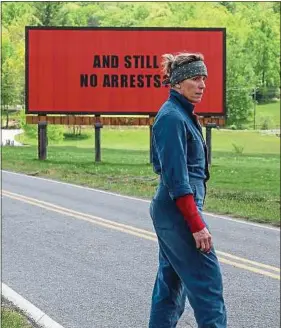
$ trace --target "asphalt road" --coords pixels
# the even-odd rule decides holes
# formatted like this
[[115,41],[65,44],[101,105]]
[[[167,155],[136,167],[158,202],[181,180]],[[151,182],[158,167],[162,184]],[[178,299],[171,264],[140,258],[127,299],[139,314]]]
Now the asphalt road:
[[[150,202],[72,185],[6,172],[2,172],[2,281],[11,288],[66,328],[146,328],[148,321],[151,295],[157,268],[158,248],[148,210]],[[226,302],[228,310],[229,328],[280,328],[280,230],[272,227],[255,225],[210,215],[206,215],[213,237],[222,268]],[[191,310],[187,303],[186,310],[178,326],[180,328],[196,327]]]

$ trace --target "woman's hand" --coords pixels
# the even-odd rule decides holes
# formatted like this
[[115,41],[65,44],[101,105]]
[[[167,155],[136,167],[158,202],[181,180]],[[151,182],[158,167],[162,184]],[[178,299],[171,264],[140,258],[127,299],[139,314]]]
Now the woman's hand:
[[193,236],[195,240],[197,249],[199,249],[203,252],[209,253],[212,247],[212,237],[207,228],[206,227],[204,228],[198,232],[193,233]]

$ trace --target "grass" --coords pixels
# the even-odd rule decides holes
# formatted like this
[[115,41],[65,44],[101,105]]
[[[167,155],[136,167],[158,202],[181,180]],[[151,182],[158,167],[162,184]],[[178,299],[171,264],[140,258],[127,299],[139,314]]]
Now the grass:
[[[212,129],[212,145],[214,151],[219,151],[230,152],[235,151],[235,146],[242,147],[244,153],[251,154],[257,153],[261,155],[269,153],[274,154],[280,154],[280,140],[274,136],[265,136],[261,133],[257,131],[247,130],[243,131],[223,130]],[[149,131],[148,127],[145,127],[134,129],[123,127],[111,129],[107,127],[103,127],[101,134],[102,147],[108,149],[144,150],[148,151],[149,147]],[[49,146],[60,146],[85,148],[94,146],[94,130],[87,128],[82,130],[82,135],[73,136],[68,129],[65,134],[66,136],[65,140],[59,145],[49,140]],[[16,136],[16,140],[24,144],[31,145],[37,145],[37,139],[27,137],[26,135]]]
[[[120,149],[143,150],[148,150],[149,140],[149,128],[144,126],[136,129],[126,128],[117,127],[113,129],[109,129],[108,127],[104,127],[101,131],[101,138],[102,146],[106,148]],[[94,138],[94,129],[84,128],[81,135],[74,135],[71,133],[72,129],[66,129],[65,138],[62,145],[82,148],[93,147],[95,143]],[[26,135],[20,135],[16,137],[16,140],[24,144],[33,145],[37,145],[37,139],[27,137]],[[48,145],[58,145],[50,140]]]
[[278,101],[273,103],[261,105],[256,106],[256,124],[257,128],[261,128],[264,124],[264,127],[268,127],[268,129],[276,129],[278,126],[280,129],[280,101]]
[[[94,163],[94,142],[93,131],[85,130],[81,137],[69,137],[60,145],[49,143],[48,150],[48,158],[45,162],[37,160],[37,141],[21,137],[21,140],[32,144],[32,146],[20,147],[3,147],[2,165],[4,169],[38,175],[102,189],[114,191],[124,194],[147,198],[151,198],[157,188],[158,178],[153,172],[149,160],[149,133],[148,129],[115,129],[103,128],[102,133],[102,163]],[[280,139],[275,136],[263,135],[255,131],[243,131],[213,130],[213,151],[211,173],[211,179],[208,183],[208,192],[205,206],[205,210],[210,212],[246,218],[252,221],[269,223],[280,226]]]
[[2,307],[1,320],[2,318],[1,327],[4,328],[32,328],[32,326],[28,323],[26,318],[23,315],[16,311],[11,309],[3,308]]

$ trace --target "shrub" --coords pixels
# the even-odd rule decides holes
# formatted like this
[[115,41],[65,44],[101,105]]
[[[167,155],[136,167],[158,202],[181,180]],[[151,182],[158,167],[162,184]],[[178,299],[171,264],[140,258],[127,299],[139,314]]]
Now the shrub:
[[280,99],[280,89],[277,87],[260,87],[257,91],[256,95],[256,99],[259,104],[265,103],[269,103],[277,99]]
[[272,125],[272,123],[270,119],[270,118],[267,117],[263,119],[260,129],[263,130],[269,130],[271,125]]
[[[38,125],[36,124],[26,124],[26,116],[24,110],[22,110],[19,116],[20,127],[23,129],[26,136],[30,138],[31,139],[37,139],[38,137]],[[48,140],[53,142],[60,143],[64,138],[64,126],[58,125],[51,125],[51,124],[47,126],[47,134]]]
[[60,125],[48,125],[47,128],[47,132],[48,140],[58,143],[62,142],[64,138],[64,126]]

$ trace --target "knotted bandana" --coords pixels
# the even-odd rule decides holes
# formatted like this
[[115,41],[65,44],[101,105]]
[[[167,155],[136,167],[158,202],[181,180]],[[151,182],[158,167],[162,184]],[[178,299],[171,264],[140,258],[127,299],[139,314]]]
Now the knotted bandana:
[[186,79],[188,79],[197,76],[208,76],[206,66],[203,61],[199,60],[200,61],[195,61],[185,64],[179,66],[172,70],[170,78],[166,79],[163,83],[164,84],[170,84],[173,86],[178,83]]

